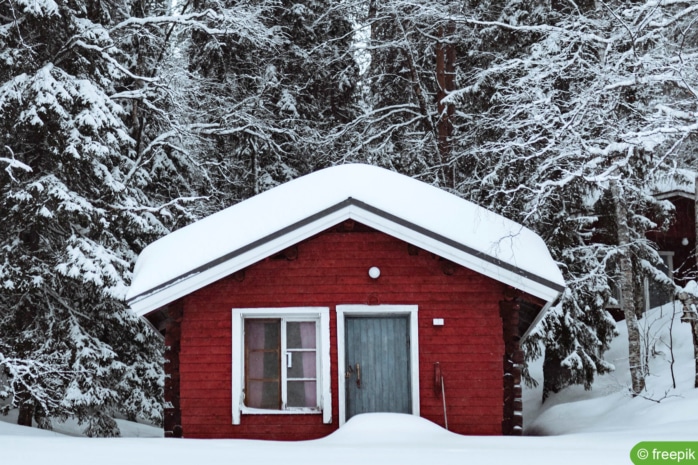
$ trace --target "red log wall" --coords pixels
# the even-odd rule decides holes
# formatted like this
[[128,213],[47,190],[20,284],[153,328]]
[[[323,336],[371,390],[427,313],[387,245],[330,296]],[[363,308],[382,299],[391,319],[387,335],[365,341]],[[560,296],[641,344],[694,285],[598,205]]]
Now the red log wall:
[[[462,434],[496,435],[502,432],[503,406],[503,364],[504,348],[499,305],[504,285],[467,269],[450,264],[423,250],[417,250],[404,242],[362,226],[348,223],[297,244],[298,257],[292,260],[270,258],[246,268],[242,282],[230,276],[185,297],[179,358],[181,415],[184,436],[192,438],[245,438],[287,440],[311,439],[325,436],[338,428],[336,320],[335,306],[339,304],[415,304],[419,306],[420,394],[421,416],[443,426],[443,408],[440,391],[434,388],[434,363],[439,361],[444,378],[450,430]],[[231,309],[236,308],[322,306],[330,307],[331,381],[333,424],[322,424],[322,415],[242,415],[241,425],[232,426],[231,405]],[[367,274],[371,265],[381,268],[381,277],[374,281]],[[432,318],[444,318],[445,326],[433,326]]]
[[[692,199],[677,196],[669,199],[675,206],[675,217],[667,231],[651,231],[647,233],[647,237],[658,245],[659,251],[671,251],[675,253],[673,260],[675,279],[680,285],[685,285],[687,279],[693,279],[696,272],[696,258],[694,252],[696,245],[696,232],[695,203]],[[689,242],[684,246],[681,242],[685,237]]]

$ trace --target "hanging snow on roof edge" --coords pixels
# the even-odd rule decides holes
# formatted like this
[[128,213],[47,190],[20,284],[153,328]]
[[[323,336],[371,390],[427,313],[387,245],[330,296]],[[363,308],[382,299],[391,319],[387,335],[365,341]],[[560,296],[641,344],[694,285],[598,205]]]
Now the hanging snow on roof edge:
[[657,178],[651,190],[653,195],[661,199],[678,196],[693,199],[695,198],[695,187],[696,171],[685,169],[677,168],[668,173],[664,173]]
[[142,315],[269,256],[346,219],[351,218],[548,301],[553,300],[564,286],[562,275],[541,238],[532,231],[512,221],[449,193],[398,173],[368,165],[342,165],[315,172],[284,184],[232,206],[163,237],[145,248],[138,258],[127,300],[136,313]]

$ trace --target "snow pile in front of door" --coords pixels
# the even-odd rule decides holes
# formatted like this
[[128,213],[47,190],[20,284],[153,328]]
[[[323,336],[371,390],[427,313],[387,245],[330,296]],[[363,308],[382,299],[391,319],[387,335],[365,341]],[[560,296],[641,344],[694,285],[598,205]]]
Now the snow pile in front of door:
[[447,431],[442,427],[424,418],[412,415],[395,413],[364,413],[353,417],[336,432],[321,440],[324,444],[341,445],[374,444],[391,445],[401,445],[408,444],[414,446],[419,444],[432,447],[441,444],[445,445],[464,436]]

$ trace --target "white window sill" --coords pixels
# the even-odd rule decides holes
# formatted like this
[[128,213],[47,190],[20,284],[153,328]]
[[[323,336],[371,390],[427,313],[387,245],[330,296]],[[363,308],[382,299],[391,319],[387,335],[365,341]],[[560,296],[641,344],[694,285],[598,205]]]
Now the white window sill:
[[242,415],[286,415],[309,414],[321,414],[322,410],[319,408],[296,408],[284,410],[261,409],[245,407],[242,407],[240,411]]

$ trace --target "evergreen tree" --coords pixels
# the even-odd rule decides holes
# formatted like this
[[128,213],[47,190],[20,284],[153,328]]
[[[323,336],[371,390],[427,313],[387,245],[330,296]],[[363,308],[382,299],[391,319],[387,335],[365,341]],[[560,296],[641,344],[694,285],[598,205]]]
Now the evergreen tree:
[[128,19],[129,4],[123,3],[46,2],[5,2],[0,5],[0,16],[4,23],[0,31],[0,143],[15,169],[0,173],[0,353],[2,371],[0,396],[11,399],[8,407],[19,407],[19,423],[29,425],[33,417],[41,427],[50,427],[50,419],[78,418],[88,435],[119,435],[112,415],[117,412],[155,422],[161,421],[161,344],[152,331],[127,310],[122,301],[133,261],[141,247],[170,229],[172,213],[159,206],[155,194],[150,199],[146,192],[164,172],[148,172],[136,162],[132,133],[124,107],[115,100],[121,82],[136,78],[128,69],[127,56],[113,37],[109,28]]

